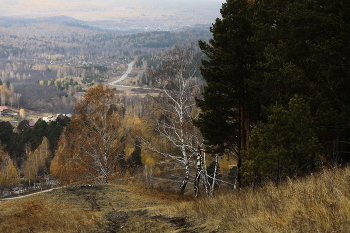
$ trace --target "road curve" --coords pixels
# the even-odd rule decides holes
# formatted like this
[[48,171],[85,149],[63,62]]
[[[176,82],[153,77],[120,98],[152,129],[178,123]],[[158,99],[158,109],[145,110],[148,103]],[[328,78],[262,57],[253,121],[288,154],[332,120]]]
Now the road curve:
[[128,66],[127,70],[120,78],[115,81],[109,83],[109,85],[114,85],[119,82],[123,81],[130,73],[132,70],[133,66],[135,62],[133,60],[132,62],[128,64]]
[[158,91],[162,91],[161,89],[155,88],[146,87],[134,86],[125,85],[117,84],[118,83],[124,80],[129,75],[132,70],[133,66],[135,62],[133,60],[132,62],[128,64],[128,68],[127,70],[120,78],[115,81],[109,83],[107,84],[113,86],[118,87],[122,87],[129,88],[140,89],[151,90]]

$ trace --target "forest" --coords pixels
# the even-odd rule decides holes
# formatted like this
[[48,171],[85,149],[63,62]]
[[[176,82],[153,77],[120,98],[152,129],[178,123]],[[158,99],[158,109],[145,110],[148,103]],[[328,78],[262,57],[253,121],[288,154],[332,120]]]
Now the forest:
[[[138,180],[148,187],[157,187],[161,178],[175,181],[178,193],[192,193],[196,197],[202,196],[213,197],[216,190],[250,187],[258,188],[271,183],[277,187],[292,179],[308,176],[325,168],[346,167],[349,161],[349,73],[350,4],[344,1],[315,0],[311,1],[259,1],[237,0],[224,3],[219,17],[210,28],[211,40],[203,31],[169,32],[153,32],[118,36],[108,32],[98,32],[80,28],[74,31],[78,36],[54,29],[41,36],[34,35],[40,24],[24,26],[16,22],[1,38],[2,46],[2,103],[8,104],[11,98],[20,105],[40,109],[48,108],[52,112],[68,110],[74,114],[71,118],[62,115],[50,123],[39,120],[32,129],[24,119],[15,129],[9,122],[1,122],[1,185],[10,187],[19,183],[38,182],[48,173],[63,185],[96,183],[103,184]],[[135,67],[144,67],[135,85],[156,90],[150,93],[126,94],[105,85],[107,80],[122,73],[125,63],[135,60]],[[41,90],[38,95],[26,93],[25,88]],[[76,92],[85,92],[79,99],[75,98]],[[20,99],[14,97],[20,92]]]
[[[61,134],[70,128],[70,118],[65,115],[69,113],[76,113],[76,105],[84,100],[84,94],[91,88],[108,83],[117,79],[125,72],[126,66],[130,61],[135,60],[135,67],[140,72],[128,84],[142,89],[135,89],[133,96],[119,89],[117,93],[121,95],[125,106],[126,119],[140,121],[148,107],[142,105],[150,101],[142,93],[150,92],[141,88],[157,88],[157,81],[147,70],[153,68],[160,68],[162,63],[161,57],[172,47],[176,44],[184,43],[191,47],[196,56],[200,53],[198,46],[193,46],[200,39],[209,40],[210,34],[207,30],[200,29],[189,29],[174,31],[160,31],[131,34],[121,34],[117,32],[89,27],[83,27],[70,18],[58,17],[44,20],[4,19],[0,20],[0,68],[1,74],[0,78],[1,106],[9,106],[13,111],[9,115],[0,116],[2,176],[1,187],[7,187],[26,186],[45,181],[51,173],[51,162],[63,145],[59,143]],[[123,173],[132,173],[137,169],[132,167],[141,164],[141,150],[138,145],[142,142],[137,137],[130,139],[131,126],[125,127],[125,134],[122,138],[127,140],[121,144],[118,156],[122,157],[109,166],[113,175],[117,170],[117,165]],[[25,113],[30,111],[39,116],[59,116],[50,122],[43,118],[28,118]],[[199,76],[194,79],[203,85]],[[153,163],[153,159],[142,159]]]

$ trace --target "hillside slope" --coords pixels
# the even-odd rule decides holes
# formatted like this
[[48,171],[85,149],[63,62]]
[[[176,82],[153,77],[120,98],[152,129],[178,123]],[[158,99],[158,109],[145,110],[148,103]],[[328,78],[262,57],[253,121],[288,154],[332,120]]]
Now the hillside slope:
[[21,232],[25,231],[34,232],[139,232],[198,232],[204,230],[204,228],[198,228],[197,224],[194,224],[190,218],[176,215],[174,211],[174,204],[185,201],[186,202],[192,199],[185,196],[146,189],[139,190],[135,187],[115,185],[104,185],[102,186],[80,186],[60,188],[49,192],[33,195],[19,199],[6,201],[0,203],[0,232]]
[[316,174],[296,180],[290,180],[277,187],[271,183],[267,183],[263,188],[249,188],[233,191],[222,190],[213,198],[204,198],[194,199],[188,196],[152,189],[147,189],[136,186],[115,185],[67,187],[15,200],[0,202],[0,232],[250,232],[349,232],[350,226],[350,188],[349,184],[350,168],[324,170]]

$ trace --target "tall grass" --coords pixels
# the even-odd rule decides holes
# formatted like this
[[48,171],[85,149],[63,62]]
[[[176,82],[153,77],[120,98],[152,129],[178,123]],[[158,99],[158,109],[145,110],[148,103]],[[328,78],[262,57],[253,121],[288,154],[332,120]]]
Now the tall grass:
[[350,168],[343,169],[325,170],[319,173],[303,178],[296,180],[289,180],[284,184],[277,187],[271,183],[263,187],[257,189],[247,188],[218,195],[210,199],[202,198],[192,202],[183,203],[177,206],[177,210],[181,213],[187,215],[200,217],[213,224],[215,223],[217,229],[232,232],[350,232]]

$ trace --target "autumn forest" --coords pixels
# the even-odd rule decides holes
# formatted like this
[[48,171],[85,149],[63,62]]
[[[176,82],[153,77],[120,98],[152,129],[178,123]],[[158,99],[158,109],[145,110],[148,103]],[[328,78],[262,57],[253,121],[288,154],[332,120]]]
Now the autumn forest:
[[[240,1],[224,4],[221,11],[222,19],[217,19],[209,31],[202,26],[172,30],[163,30],[129,33],[90,26],[81,21],[64,16],[29,19],[0,18],[1,43],[0,58],[1,106],[5,107],[1,117],[1,142],[3,185],[27,185],[34,182],[42,183],[44,178],[56,179],[62,183],[109,183],[111,179],[120,180],[137,175],[147,185],[152,186],[153,176],[177,176],[179,192],[185,192],[188,182],[194,183],[195,196],[200,194],[199,183],[208,197],[212,195],[214,188],[223,185],[229,187],[260,186],[267,180],[278,184],[288,177],[303,176],[324,166],[332,166],[347,163],[348,140],[346,123],[347,95],[345,90],[348,65],[345,33],[348,20],[343,5],[331,4],[323,11],[319,3],[290,3],[290,8],[280,8],[279,4]],[[332,64],[324,58],[327,53],[333,56]],[[298,24],[298,17],[309,19],[303,24]],[[328,21],[323,18],[329,11],[333,15]],[[322,25],[321,29],[311,26],[314,21]]]
[[[152,177],[156,171],[158,176],[163,168],[180,171],[178,165],[168,165],[157,169],[153,166],[158,160],[145,151],[141,157],[142,131],[150,137],[154,137],[157,133],[151,129],[151,122],[147,116],[163,114],[156,109],[152,99],[158,95],[163,84],[152,71],[161,68],[166,54],[177,44],[184,44],[177,48],[182,57],[189,56],[194,60],[188,60],[186,65],[191,67],[191,82],[191,92],[194,87],[198,94],[204,85],[199,73],[200,52],[195,43],[199,40],[208,40],[210,36],[209,32],[200,28],[174,31],[161,31],[127,34],[99,29],[77,23],[74,19],[67,17],[56,17],[34,20],[23,20],[4,18],[0,19],[1,41],[0,60],[1,80],[1,106],[6,106],[11,109],[10,113],[1,115],[1,131],[0,135],[2,159],[2,186],[14,187],[20,184],[26,186],[37,182],[42,183],[49,177],[53,179],[59,178],[61,183],[97,182],[103,174],[120,177],[133,175],[136,171],[139,172],[144,163],[151,167],[148,175]],[[112,148],[101,148],[107,156],[100,171],[91,171],[77,160],[71,169],[65,164],[69,158],[60,158],[59,152],[66,153],[71,149],[73,158],[77,148],[67,148],[74,144],[67,145],[64,141],[75,138],[86,146],[90,143],[78,139],[87,125],[79,125],[76,121],[79,117],[86,114],[78,107],[85,102],[90,104],[84,111],[94,111],[88,114],[92,124],[108,124],[108,131],[100,131],[100,136],[113,132],[118,135],[112,135],[105,144]],[[105,111],[112,107],[112,103],[118,116],[102,120],[94,108]],[[134,63],[132,71],[120,85],[107,85],[123,75],[130,61]],[[105,92],[111,92],[94,104],[90,101],[96,96],[104,96]],[[66,173],[58,172],[59,167],[67,167]],[[100,101],[106,101],[105,106],[97,107]],[[48,115],[57,117],[47,119]],[[101,142],[95,141],[96,146]],[[95,90],[97,94],[90,94]],[[192,97],[191,104],[195,103]]]

